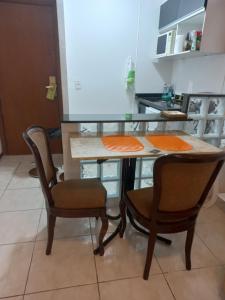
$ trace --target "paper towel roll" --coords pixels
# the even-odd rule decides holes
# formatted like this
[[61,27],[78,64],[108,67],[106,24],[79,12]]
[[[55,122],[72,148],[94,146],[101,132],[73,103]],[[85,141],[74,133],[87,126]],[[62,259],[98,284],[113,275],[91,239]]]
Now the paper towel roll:
[[183,52],[185,37],[185,35],[176,35],[175,45],[174,50],[174,54],[179,54],[177,53]]

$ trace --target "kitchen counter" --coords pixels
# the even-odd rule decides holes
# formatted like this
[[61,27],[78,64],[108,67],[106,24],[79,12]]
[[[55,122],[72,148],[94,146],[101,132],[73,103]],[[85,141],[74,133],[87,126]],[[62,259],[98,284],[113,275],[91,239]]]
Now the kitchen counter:
[[[61,122],[64,123],[115,123],[136,122],[166,122],[181,121],[176,118],[172,119],[173,118],[167,118],[160,115],[160,113],[154,113],[150,114],[64,114]],[[191,119],[186,118],[188,119],[182,120],[183,121],[191,121]]]

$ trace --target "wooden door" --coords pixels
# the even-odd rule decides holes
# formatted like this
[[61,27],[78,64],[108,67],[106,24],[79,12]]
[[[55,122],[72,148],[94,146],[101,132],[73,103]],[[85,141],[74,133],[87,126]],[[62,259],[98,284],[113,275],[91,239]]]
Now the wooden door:
[[[28,148],[22,138],[22,132],[29,126],[33,124],[44,126],[46,128],[56,128],[60,127],[60,115],[62,111],[61,89],[60,86],[57,23],[55,1],[44,0],[16,1],[0,1],[0,97],[2,110],[5,144],[5,152],[8,154],[21,154],[30,153]],[[49,85],[49,76],[56,76],[57,86],[57,96],[53,101],[46,98],[47,91],[46,86]],[[52,152],[61,152],[61,142],[60,139],[51,141]]]

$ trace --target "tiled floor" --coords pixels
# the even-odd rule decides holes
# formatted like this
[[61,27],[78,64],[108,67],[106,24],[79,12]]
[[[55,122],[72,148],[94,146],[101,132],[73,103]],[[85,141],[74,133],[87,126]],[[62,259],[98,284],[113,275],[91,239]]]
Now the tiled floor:
[[[184,249],[185,234],[181,233],[171,236],[173,244],[169,247],[157,242],[149,280],[147,281],[142,280],[147,241],[145,237],[138,233],[128,226],[124,240],[117,238],[106,248],[104,257],[94,256],[96,226],[95,219],[58,219],[55,230],[55,238],[51,257],[45,255],[46,239],[46,215],[44,207],[44,201],[38,180],[28,177],[27,172],[32,166],[32,156],[21,156],[17,157],[3,157],[0,161],[0,299],[29,300],[90,300],[127,300],[148,300],[168,300],[172,299],[183,300],[225,300],[225,203],[219,203],[211,208],[202,210],[198,220],[192,254],[192,271],[185,271]],[[110,221],[109,232],[113,231],[116,224]],[[60,157],[56,157],[56,161],[60,165]],[[115,210],[112,206],[111,211]]]

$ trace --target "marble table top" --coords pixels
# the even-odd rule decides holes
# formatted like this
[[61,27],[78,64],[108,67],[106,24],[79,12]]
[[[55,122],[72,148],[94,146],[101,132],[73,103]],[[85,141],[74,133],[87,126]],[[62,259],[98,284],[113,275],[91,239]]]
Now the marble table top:
[[[157,153],[150,152],[156,148],[148,142],[144,135],[135,135],[136,138],[143,144],[144,148],[143,150],[135,152],[116,152],[110,151],[105,148],[103,144],[100,136],[83,136],[75,135],[71,134],[70,139],[71,156],[73,159],[88,160],[96,160],[113,159],[130,158],[153,157],[158,157],[165,154],[173,153],[175,152],[166,151],[158,149],[161,152]],[[167,134],[176,135],[188,143],[193,146],[192,150],[186,151],[180,151],[175,153],[216,153],[222,151],[222,150],[199,139],[195,137],[189,135],[183,132],[163,132],[161,133],[157,132],[157,134],[163,135]]]

